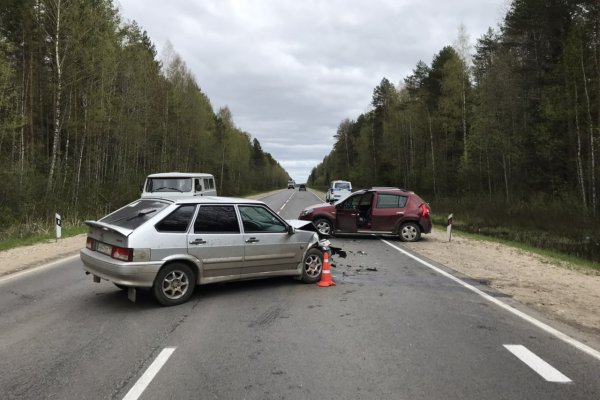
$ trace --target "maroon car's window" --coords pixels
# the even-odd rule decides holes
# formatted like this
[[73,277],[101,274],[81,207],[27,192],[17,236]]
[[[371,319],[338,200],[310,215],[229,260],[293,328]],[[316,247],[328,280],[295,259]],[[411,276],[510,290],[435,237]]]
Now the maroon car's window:
[[196,206],[194,205],[184,205],[186,206],[181,206],[174,211],[157,224],[155,226],[156,230],[160,232],[187,232],[190,223],[193,217]]
[[397,195],[389,194],[383,194],[379,193],[377,203],[377,208],[402,208],[406,206],[407,198],[406,196]]
[[234,207],[231,205],[202,205],[199,210],[198,215],[194,224],[194,233],[240,233],[240,230],[237,216]]
[[343,209],[354,209],[358,207],[360,203],[361,199],[362,196],[358,195],[353,196],[348,198],[340,204],[337,206]]

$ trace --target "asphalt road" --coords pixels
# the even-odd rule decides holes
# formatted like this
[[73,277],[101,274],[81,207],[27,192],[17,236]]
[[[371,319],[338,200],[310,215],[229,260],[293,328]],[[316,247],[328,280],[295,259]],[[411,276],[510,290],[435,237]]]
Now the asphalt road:
[[[136,303],[128,302],[126,294],[109,283],[94,284],[83,272],[78,258],[71,258],[52,267],[0,282],[0,399],[436,399],[600,399],[600,360],[557,338],[402,252],[402,244],[393,238],[347,237],[334,238],[332,242],[348,251],[347,259],[333,258],[335,287],[322,288],[286,278],[201,286],[187,304],[169,308],[159,307],[149,294],[143,292]],[[319,201],[313,193],[284,190],[262,199],[285,218],[296,218],[302,208]],[[512,307],[510,300],[474,282],[467,282]]]

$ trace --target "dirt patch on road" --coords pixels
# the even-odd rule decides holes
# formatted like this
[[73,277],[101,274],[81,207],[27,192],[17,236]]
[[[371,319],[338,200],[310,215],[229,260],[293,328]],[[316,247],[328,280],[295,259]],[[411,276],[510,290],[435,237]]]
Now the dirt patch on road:
[[453,235],[451,242],[447,242],[446,231],[434,230],[430,235],[424,235],[421,242],[404,244],[409,248],[437,262],[479,281],[484,282],[493,288],[512,297],[518,301],[540,311],[549,316],[590,333],[600,334],[600,275],[598,271],[576,268],[570,264],[501,244]]

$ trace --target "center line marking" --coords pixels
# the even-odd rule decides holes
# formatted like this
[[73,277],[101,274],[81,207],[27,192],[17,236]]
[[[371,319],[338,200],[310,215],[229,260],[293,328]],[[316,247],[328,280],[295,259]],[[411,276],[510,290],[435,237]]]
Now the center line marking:
[[176,348],[172,347],[170,348],[166,348],[162,350],[154,361],[136,383],[130,390],[122,400],[137,400],[153,379],[170,357]]
[[528,366],[547,381],[549,382],[562,383],[567,383],[572,382],[571,380],[549,364],[538,356],[522,345],[503,345],[504,347]]
[[283,209],[288,203],[291,199],[295,193],[295,189],[294,192],[292,194],[285,202],[281,207],[277,213],[279,215],[280,213]]

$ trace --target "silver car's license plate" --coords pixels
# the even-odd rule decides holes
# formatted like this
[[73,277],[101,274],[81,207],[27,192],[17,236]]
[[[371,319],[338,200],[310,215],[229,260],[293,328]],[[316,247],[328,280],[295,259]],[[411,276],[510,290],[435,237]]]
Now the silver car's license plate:
[[97,249],[95,249],[99,252],[110,256],[112,253],[112,246],[102,243],[98,242],[100,243],[97,243]]

